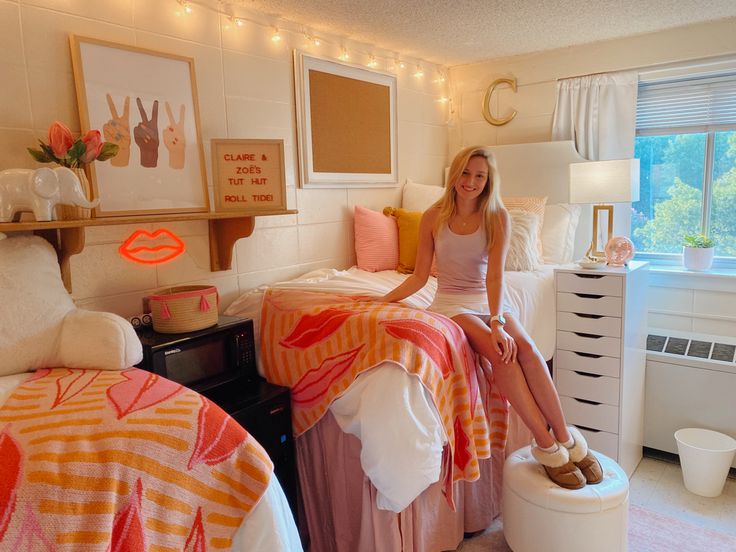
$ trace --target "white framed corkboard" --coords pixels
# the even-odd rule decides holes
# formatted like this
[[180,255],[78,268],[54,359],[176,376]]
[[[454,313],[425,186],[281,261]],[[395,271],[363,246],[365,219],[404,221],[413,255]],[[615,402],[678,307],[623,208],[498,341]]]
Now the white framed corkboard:
[[391,74],[316,56],[297,50],[294,54],[294,61],[297,119],[297,139],[300,182],[302,187],[326,188],[343,187],[388,187],[398,185],[396,114],[396,76]]

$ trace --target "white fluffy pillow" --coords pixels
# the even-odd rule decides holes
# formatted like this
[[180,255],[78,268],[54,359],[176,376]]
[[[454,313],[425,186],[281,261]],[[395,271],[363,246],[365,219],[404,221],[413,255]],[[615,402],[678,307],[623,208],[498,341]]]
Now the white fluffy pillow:
[[518,210],[508,210],[511,217],[511,234],[509,248],[506,259],[505,270],[510,271],[532,271],[538,269],[541,264],[538,251],[536,244],[537,230],[539,223],[539,216],[535,213]]
[[128,368],[142,359],[141,345],[131,325],[124,319],[114,314],[83,311],[77,308],[62,283],[56,253],[47,241],[37,236],[22,236],[0,240],[0,361],[0,376],[16,374],[47,367],[118,369]]
[[423,212],[441,198],[444,192],[444,188],[439,186],[426,185],[417,183],[407,179],[402,192],[402,208],[411,211],[416,211]]
[[546,205],[544,213],[544,220],[542,228],[542,244],[544,263],[563,264],[572,262],[574,254],[575,236],[582,210],[580,205],[564,203]]

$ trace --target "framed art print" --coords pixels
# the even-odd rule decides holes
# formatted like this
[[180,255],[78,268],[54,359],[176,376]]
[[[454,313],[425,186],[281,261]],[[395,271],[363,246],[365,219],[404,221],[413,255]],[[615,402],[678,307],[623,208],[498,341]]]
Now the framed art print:
[[104,140],[119,144],[118,155],[107,161],[90,163],[90,178],[94,197],[101,201],[95,211],[97,217],[210,211],[200,127],[193,58],[158,52],[72,35],[70,39],[74,76],[82,130],[95,129],[102,131]]
[[294,56],[298,137],[299,169],[301,187],[384,187],[397,185],[396,79],[394,75],[319,57],[296,50]]

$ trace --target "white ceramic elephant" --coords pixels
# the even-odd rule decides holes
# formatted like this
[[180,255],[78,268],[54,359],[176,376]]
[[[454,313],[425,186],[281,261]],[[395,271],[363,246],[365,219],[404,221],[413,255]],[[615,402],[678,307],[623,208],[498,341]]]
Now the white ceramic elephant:
[[55,219],[54,209],[55,205],[60,204],[76,206],[84,208],[95,208],[100,200],[88,201],[85,196],[78,178],[73,171],[65,167],[58,167],[54,169],[44,167],[35,170],[29,169],[9,169],[0,171],[0,222],[10,222],[22,211],[33,211],[36,221],[50,221]]

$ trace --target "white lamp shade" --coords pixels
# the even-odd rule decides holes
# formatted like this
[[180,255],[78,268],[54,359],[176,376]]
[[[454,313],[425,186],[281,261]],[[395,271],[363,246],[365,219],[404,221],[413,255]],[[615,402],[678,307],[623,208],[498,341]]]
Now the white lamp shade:
[[617,160],[593,161],[570,164],[570,203],[609,203],[630,202],[639,201],[639,180],[640,174],[639,159],[621,159]]

